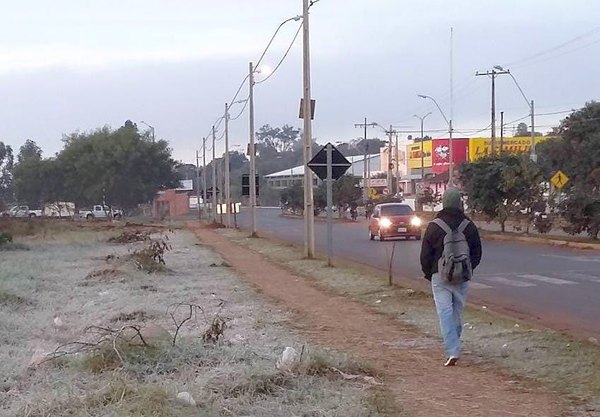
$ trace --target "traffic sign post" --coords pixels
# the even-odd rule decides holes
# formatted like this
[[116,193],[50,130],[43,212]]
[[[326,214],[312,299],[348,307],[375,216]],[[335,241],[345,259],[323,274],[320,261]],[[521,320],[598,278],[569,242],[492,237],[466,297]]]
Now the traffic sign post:
[[307,165],[320,179],[326,181],[327,195],[326,202],[327,200],[327,248],[328,266],[333,266],[331,261],[333,249],[333,202],[332,189],[333,181],[339,179],[347,170],[352,165],[330,142],[319,151]]

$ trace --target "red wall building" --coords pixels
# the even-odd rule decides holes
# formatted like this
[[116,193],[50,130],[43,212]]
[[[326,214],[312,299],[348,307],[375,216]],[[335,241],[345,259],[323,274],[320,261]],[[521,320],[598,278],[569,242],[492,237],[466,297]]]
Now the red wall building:
[[188,214],[189,210],[189,196],[187,192],[174,189],[167,189],[169,190],[159,191],[153,202],[153,216],[157,218],[171,217]]
[[[448,171],[450,159],[449,158],[449,138],[432,139],[432,169],[435,174],[439,174]],[[453,156],[454,166],[456,167],[467,160],[468,156],[469,140],[468,138],[453,138]]]

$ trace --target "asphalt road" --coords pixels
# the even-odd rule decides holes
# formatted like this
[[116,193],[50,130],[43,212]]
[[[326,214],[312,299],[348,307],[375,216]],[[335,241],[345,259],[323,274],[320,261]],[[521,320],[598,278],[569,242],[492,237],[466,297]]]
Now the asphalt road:
[[[580,336],[600,338],[600,252],[584,251],[532,244],[483,241],[483,262],[476,271],[470,292],[470,299],[473,304],[480,304],[517,317],[532,321],[551,328]],[[379,242],[369,240],[366,221],[360,220],[355,223],[334,223],[333,231],[334,241],[334,257],[356,262],[387,271],[388,257],[393,245],[397,244],[392,269],[395,282],[423,288],[429,284],[422,277],[419,261],[420,242],[400,240]],[[304,237],[303,218],[282,217],[280,209],[260,208],[257,212],[257,231],[293,243],[302,244]],[[315,224],[315,242],[317,253],[326,254],[326,223],[318,220]],[[244,211],[239,215],[238,223],[243,229],[249,226],[249,213]]]

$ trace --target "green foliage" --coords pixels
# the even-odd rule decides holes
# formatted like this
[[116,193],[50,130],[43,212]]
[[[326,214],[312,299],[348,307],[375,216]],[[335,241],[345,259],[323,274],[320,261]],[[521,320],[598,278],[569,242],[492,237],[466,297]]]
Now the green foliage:
[[304,207],[304,189],[302,185],[298,182],[292,186],[282,190],[280,196],[280,200],[283,206],[290,210],[294,212],[301,212]]
[[563,195],[562,201],[558,205],[559,211],[570,224],[565,228],[569,233],[576,234],[585,232],[591,237],[597,240],[600,227],[600,103],[591,101],[583,108],[574,112],[563,120],[556,131],[559,136],[539,144],[536,149],[539,155],[539,161],[544,173],[548,178],[558,170],[562,170],[571,180],[562,191]]
[[27,141],[20,150],[14,172],[14,183],[18,201],[36,207],[45,202],[60,201],[73,201],[80,205],[96,204],[103,201],[126,208],[132,208],[143,202],[151,200],[157,189],[177,186],[178,177],[175,171],[175,162],[171,157],[171,152],[166,141],[161,140],[154,142],[149,138],[140,134],[134,125],[113,130],[107,127],[88,133],[76,133],[64,138],[65,148],[54,158],[41,159],[41,149],[32,141]]
[[489,156],[468,164],[463,164],[460,168],[460,175],[468,197],[468,204],[470,208],[500,222],[503,232],[505,222],[509,217],[524,213],[527,220],[527,231],[529,231],[529,226],[534,219],[534,212],[543,201],[544,179],[541,171],[537,164],[531,161],[528,155],[503,154],[495,156]]
[[0,245],[6,244],[12,242],[13,240],[13,238],[11,234],[7,232],[0,232]]
[[14,158],[12,148],[0,141],[0,210],[4,210],[7,204],[13,200],[13,176],[12,172],[14,167]]

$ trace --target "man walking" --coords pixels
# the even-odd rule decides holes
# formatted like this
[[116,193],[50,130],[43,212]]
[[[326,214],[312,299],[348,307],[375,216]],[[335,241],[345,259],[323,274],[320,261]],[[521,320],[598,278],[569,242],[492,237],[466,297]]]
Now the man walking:
[[443,208],[428,226],[423,238],[420,259],[424,277],[432,283],[432,290],[440,325],[440,331],[443,338],[447,357],[444,366],[454,366],[460,357],[463,309],[466,302],[467,293],[469,282],[472,277],[472,272],[480,263],[482,252],[480,237],[477,228],[473,222],[465,216],[460,192],[456,188],[450,187],[445,192],[442,199]]

